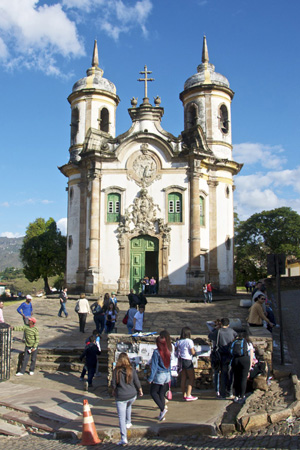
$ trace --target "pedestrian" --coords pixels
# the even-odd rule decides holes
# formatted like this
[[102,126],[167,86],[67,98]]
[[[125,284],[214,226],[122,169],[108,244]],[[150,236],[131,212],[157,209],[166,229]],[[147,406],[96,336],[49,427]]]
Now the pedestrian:
[[207,284],[203,284],[202,290],[204,298],[204,303],[206,304],[208,300],[207,288]]
[[87,316],[87,314],[90,314],[91,312],[88,300],[85,297],[85,293],[81,293],[80,296],[79,301],[78,299],[75,307],[75,311],[78,313],[79,321],[79,326],[80,332],[84,333],[85,332],[85,328]]
[[91,305],[91,311],[92,311],[95,324],[98,333],[101,335],[104,329],[105,325],[105,317],[106,309],[104,309],[104,305],[103,302],[100,297],[97,301]]
[[129,307],[131,307],[131,305],[135,304],[136,306],[140,304],[140,299],[138,295],[134,292],[134,289],[130,289],[130,293],[128,295]]
[[269,325],[270,329],[274,326],[274,323],[270,321],[270,320],[264,313],[263,308],[266,298],[262,291],[256,291],[253,296],[253,298],[254,304],[250,307],[249,314],[248,318],[247,319],[248,325],[251,327],[262,327],[263,325],[263,321],[264,321]]
[[111,292],[110,302],[114,303],[115,307],[117,307],[117,298],[115,294],[115,292]]
[[150,287],[150,295],[152,295],[156,294],[156,287],[157,285],[156,280],[153,275],[149,281]]
[[128,311],[128,318],[127,323],[128,333],[131,334],[132,334],[134,325],[134,317],[137,312],[137,307],[135,303],[136,302],[133,302],[130,307]]
[[[214,385],[216,393],[216,397],[219,398],[220,396],[220,367],[216,367],[218,368],[214,368],[213,371]],[[221,327],[221,321],[220,319],[216,319],[213,324],[213,329],[210,331],[219,330]],[[213,341],[213,346],[214,348],[217,344],[217,342],[215,341]]]
[[230,350],[232,342],[236,339],[237,334],[229,325],[229,318],[221,318],[221,327],[210,332],[208,336],[210,340],[214,342],[218,342],[219,352],[221,356],[220,367],[220,398],[223,399],[227,398],[232,399],[234,398],[232,390],[233,379],[232,375],[231,364],[231,355]]
[[[96,372],[97,364],[97,356],[101,354],[101,352],[96,344],[96,338],[93,334],[89,339],[89,342],[86,346],[80,358],[81,362],[85,357],[85,366],[87,367],[88,375],[88,380],[85,384],[85,390],[88,390],[88,388],[93,386],[92,382],[94,376]],[[81,376],[82,378],[82,373]]]
[[232,358],[231,364],[233,373],[233,387],[235,392],[235,396],[234,401],[238,403],[244,403],[247,384],[247,379],[252,365],[254,348],[246,332],[240,332],[237,337],[233,342],[231,346],[231,350]]
[[212,292],[213,288],[211,283],[210,280],[207,284],[207,291],[208,303],[212,303]]
[[59,296],[60,304],[60,309],[57,316],[62,317],[62,313],[64,313],[66,318],[68,317],[68,314],[66,310],[67,294],[67,288],[64,288],[61,292]]
[[144,313],[145,309],[143,305],[141,303],[139,306],[139,309],[134,316],[133,320],[133,324],[134,332],[137,333],[141,332],[143,331],[144,317]]
[[193,341],[191,338],[191,331],[189,327],[183,327],[181,331],[180,339],[176,343],[175,348],[175,352],[181,364],[181,388],[184,401],[194,401],[198,399],[198,397],[192,396],[192,388],[194,383],[195,377],[192,357],[196,354]]
[[3,312],[4,303],[1,301],[0,302],[0,323],[5,323],[4,319]]
[[131,428],[132,424],[131,421],[131,411],[132,405],[136,399],[137,391],[142,398],[143,393],[139,379],[135,369],[132,366],[126,353],[122,352],[119,356],[116,365],[116,367],[113,372],[112,381],[112,392],[116,400],[116,403],[119,420],[119,424],[121,436],[121,439],[118,443],[118,445],[123,445],[128,443],[127,436],[127,429]]
[[146,297],[142,291],[139,295],[139,301],[140,299],[139,305],[142,305],[144,308],[145,310],[146,305],[148,302]]
[[160,413],[157,420],[161,421],[165,420],[165,416],[168,410],[165,406],[165,395],[167,390],[168,390],[171,379],[171,353],[168,347],[166,339],[158,335],[156,342],[157,347],[154,351],[152,355],[151,364],[151,372],[148,381],[151,384],[150,389],[150,394],[154,401],[160,409]]
[[30,295],[26,295],[26,299],[25,302],[21,303],[21,305],[17,308],[17,312],[22,316],[24,324],[28,324],[28,319],[32,316],[33,312],[33,309],[31,301],[32,301],[32,297]]
[[29,370],[29,375],[34,375],[35,366],[37,357],[39,340],[39,332],[36,326],[36,319],[33,317],[28,317],[28,324],[21,326],[16,326],[12,327],[13,330],[18,331],[23,331],[25,339],[25,347],[23,361],[20,370],[15,376],[23,376],[30,358],[31,358]]
[[106,312],[106,332],[107,334],[112,333],[116,323],[117,319],[117,314],[116,307],[114,303],[110,303],[107,311]]

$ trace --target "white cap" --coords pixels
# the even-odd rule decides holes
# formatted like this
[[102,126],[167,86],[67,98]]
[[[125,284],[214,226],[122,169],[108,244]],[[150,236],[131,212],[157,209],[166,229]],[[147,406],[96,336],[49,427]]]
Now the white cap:
[[31,300],[32,300],[32,297],[30,295],[26,295],[26,299]]

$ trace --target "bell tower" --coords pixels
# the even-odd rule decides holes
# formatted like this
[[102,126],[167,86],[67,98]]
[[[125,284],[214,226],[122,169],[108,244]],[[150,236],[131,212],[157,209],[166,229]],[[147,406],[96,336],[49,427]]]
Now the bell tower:
[[206,137],[206,142],[217,158],[223,158],[232,159],[231,114],[231,103],[234,93],[230,88],[229,82],[225,76],[215,72],[215,66],[209,62],[209,57],[206,36],[203,36],[202,62],[197,68],[197,73],[191,77],[185,82],[184,91],[180,94],[180,98],[183,103],[184,111],[184,130],[186,131],[195,126],[200,125]]
[[115,137],[116,131],[116,109],[119,102],[119,98],[116,94],[116,88],[114,84],[103,77],[103,71],[99,66],[99,60],[97,42],[95,39],[92,61],[92,66],[87,71],[87,76],[76,82],[68,99],[71,106],[71,123],[70,150],[70,161],[79,161],[88,129],[92,129],[97,130],[106,137]]

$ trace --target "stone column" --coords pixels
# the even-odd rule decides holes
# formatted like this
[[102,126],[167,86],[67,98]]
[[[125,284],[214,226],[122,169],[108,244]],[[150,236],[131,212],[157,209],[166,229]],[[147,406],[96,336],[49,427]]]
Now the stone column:
[[193,171],[190,175],[190,258],[189,265],[190,271],[195,272],[200,272],[200,210],[199,187],[199,175]]
[[90,177],[91,181],[90,204],[89,240],[88,268],[86,280],[86,291],[90,293],[95,293],[99,292],[99,275],[100,263],[99,259],[100,249],[100,200],[101,180],[101,176],[98,169],[94,169]]
[[218,225],[217,220],[217,196],[216,187],[218,186],[218,182],[215,177],[210,177],[207,183],[209,187],[209,255],[207,281],[211,281],[212,285],[219,288],[218,256],[217,237],[217,229]]
[[[77,271],[77,281],[76,285],[77,289],[81,290],[85,290],[85,273],[87,268],[86,249],[86,221],[87,203],[86,198],[87,200],[87,185],[86,181],[82,181],[79,183],[80,193],[80,207],[79,240],[79,265]],[[81,173],[82,178],[85,175]]]

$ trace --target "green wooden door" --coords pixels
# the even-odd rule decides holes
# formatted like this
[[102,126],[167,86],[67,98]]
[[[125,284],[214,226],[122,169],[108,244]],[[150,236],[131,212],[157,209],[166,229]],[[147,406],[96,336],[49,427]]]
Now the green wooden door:
[[[142,235],[131,240],[130,257],[130,288],[133,288],[136,292],[140,292],[141,288],[141,279],[146,275],[150,277],[153,276],[158,276],[158,239],[147,235]],[[153,258],[151,258],[151,262],[152,267],[150,267],[148,262],[150,258],[146,258],[147,252],[153,252]],[[152,273],[153,271],[153,260],[156,261],[156,273]],[[147,270],[152,272],[148,275]]]

